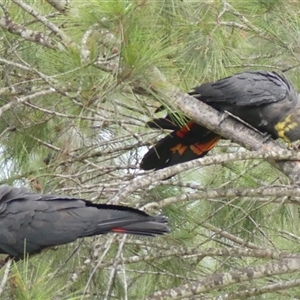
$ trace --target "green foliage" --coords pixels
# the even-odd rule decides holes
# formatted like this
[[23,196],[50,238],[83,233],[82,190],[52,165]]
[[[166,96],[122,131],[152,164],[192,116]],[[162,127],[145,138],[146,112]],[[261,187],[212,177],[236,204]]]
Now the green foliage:
[[68,284],[66,279],[55,275],[55,273],[51,273],[51,269],[52,261],[45,262],[43,261],[31,260],[30,263],[28,259],[13,264],[9,281],[10,281],[11,288],[8,295],[5,297],[12,299],[26,300],[33,299],[40,299],[47,300],[53,299],[58,296],[62,299],[81,299],[78,295],[80,291],[72,292],[71,283]]
[[[144,125],[162,105],[174,113],[173,99],[162,99],[156,95],[153,88],[162,84],[160,79],[149,78],[149,69],[158,68],[171,83],[186,91],[200,83],[213,80],[247,69],[261,69],[285,71],[296,87],[299,87],[299,5],[297,1],[256,0],[214,1],[182,1],[176,0],[154,1],[141,0],[129,1],[69,1],[71,7],[59,12],[46,1],[29,0],[25,2],[37,11],[47,22],[38,19],[12,1],[4,1],[9,17],[23,28],[38,34],[34,43],[23,33],[15,34],[3,25],[1,30],[0,61],[1,66],[0,91],[1,117],[0,121],[1,183],[30,185],[33,190],[71,195],[104,203],[110,202],[116,194],[121,195],[143,175],[138,166],[143,153],[158,140],[158,132],[149,131]],[[72,256],[77,243],[60,247],[56,252],[48,251],[12,266],[10,281],[1,297],[6,299],[72,299],[78,297],[128,299],[142,299],[156,291],[211,277],[215,274],[272,261],[271,257],[254,257],[196,254],[203,249],[249,249],[245,246],[249,241],[264,249],[299,253],[299,214],[296,204],[287,203],[295,197],[268,197],[249,194],[245,197],[216,197],[202,196],[214,189],[241,189],[289,185],[288,181],[279,171],[260,161],[235,161],[189,171],[167,181],[135,187],[121,204],[139,207],[152,202],[153,213],[162,213],[169,217],[172,234],[154,239],[127,237],[123,247],[119,236],[87,238]],[[208,290],[205,297],[221,297],[232,290],[237,292],[269,284],[269,279],[265,276],[259,280]],[[240,151],[237,145],[221,142],[212,155]],[[295,288],[279,295],[281,299],[292,299],[299,291]],[[51,49],[38,40],[39,35],[47,39],[54,45]],[[176,111],[175,119],[180,124],[186,123],[186,118]],[[158,209],[154,205],[169,199],[175,202]],[[194,249],[195,255],[181,255],[179,249]],[[290,278],[286,275],[272,278],[275,282],[284,282]],[[278,296],[274,291],[269,298],[277,300]],[[178,198],[193,195],[192,200]],[[74,273],[77,277],[74,282],[70,279]],[[254,295],[253,299],[268,298]],[[155,173],[150,173],[149,178],[156,177]]]

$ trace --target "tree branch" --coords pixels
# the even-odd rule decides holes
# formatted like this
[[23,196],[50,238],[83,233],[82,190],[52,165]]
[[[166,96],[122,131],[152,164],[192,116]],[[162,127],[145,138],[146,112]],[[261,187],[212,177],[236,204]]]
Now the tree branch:
[[291,289],[291,288],[300,286],[300,279],[295,279],[297,280],[290,280],[282,282],[279,282],[267,285],[260,287],[251,288],[235,292],[228,293],[219,295],[215,297],[206,297],[200,299],[202,300],[226,300],[241,299],[245,299],[256,295],[260,295],[268,293],[270,293],[282,290]]
[[[195,160],[186,162],[181,164],[175,165],[165,169],[155,171],[147,172],[147,175],[134,179],[128,186],[123,189],[117,194],[110,199],[110,203],[118,203],[137,190],[153,184],[157,183],[174,175],[178,173],[186,170],[190,170],[191,168],[200,167],[232,161],[235,161],[249,159],[257,159],[280,160],[278,159],[287,160],[300,160],[300,153],[294,151],[282,150],[282,148],[278,148],[281,150],[275,151],[265,150],[250,152],[242,152],[223,154],[211,156],[207,156],[200,159]],[[156,176],[149,176],[152,172]]]
[[[4,29],[13,34],[15,34],[21,37],[25,40],[36,43],[48,48],[53,49],[58,49],[54,42],[45,35],[40,32],[34,31],[27,28],[14,22],[9,16],[7,12],[5,10],[5,15],[4,17],[0,17],[0,26],[3,30]],[[3,10],[4,9],[3,5],[1,5]]]
[[231,198],[235,197],[244,198],[250,198],[249,201],[253,201],[252,197],[263,197],[259,199],[255,198],[255,202],[281,203],[283,199],[277,200],[271,200],[266,197],[294,197],[292,198],[286,199],[285,203],[289,203],[293,204],[300,205],[300,199],[293,198],[296,196],[300,197],[300,188],[293,186],[270,186],[266,187],[264,186],[257,188],[221,188],[213,189],[199,188],[198,192],[189,193],[189,192],[175,196],[164,199],[158,202],[152,202],[145,205],[142,209],[148,210],[151,208],[160,209],[169,205],[180,202],[197,200],[202,199],[208,199]]
[[10,0],[12,1],[17,5],[19,6],[25,11],[31,15],[37,20],[41,22],[41,23],[52,31],[55,35],[59,36],[61,40],[65,46],[72,45],[76,45],[75,44],[68,35],[67,35],[55,24],[51,22],[32,7],[24,2],[20,0]]
[[300,268],[300,258],[298,257],[296,258],[286,258],[281,260],[277,262],[270,262],[265,264],[247,268],[233,269],[232,271],[224,273],[214,274],[201,280],[183,285],[175,288],[174,289],[158,291],[145,299],[150,300],[177,299],[181,299],[187,297],[191,297],[197,295],[237,283],[248,281],[253,281],[254,279],[265,278],[263,277],[299,272]]

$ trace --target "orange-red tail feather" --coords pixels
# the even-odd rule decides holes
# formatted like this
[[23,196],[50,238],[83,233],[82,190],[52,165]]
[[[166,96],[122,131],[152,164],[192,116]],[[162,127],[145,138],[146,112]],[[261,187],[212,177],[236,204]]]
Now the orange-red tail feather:
[[166,128],[161,125],[167,124],[169,129],[171,128],[175,130],[157,143],[154,147],[149,150],[143,158],[140,167],[145,170],[156,169],[160,169],[180,163],[188,161],[205,156],[217,143],[220,138],[220,136],[204,127],[192,121],[189,122],[181,128],[177,125],[173,124],[167,119],[157,119],[148,123],[154,127],[159,127]]

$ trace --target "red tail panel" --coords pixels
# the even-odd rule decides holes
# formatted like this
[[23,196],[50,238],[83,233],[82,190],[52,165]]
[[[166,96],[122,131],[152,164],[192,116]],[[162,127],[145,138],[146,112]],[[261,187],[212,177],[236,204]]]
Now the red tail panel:
[[[190,121],[184,126],[168,135],[157,143],[154,147],[149,150],[143,158],[140,167],[145,170],[156,169],[160,169],[180,163],[188,161],[205,156],[217,143],[221,137],[206,128],[192,121]],[[159,121],[161,125],[164,122]]]

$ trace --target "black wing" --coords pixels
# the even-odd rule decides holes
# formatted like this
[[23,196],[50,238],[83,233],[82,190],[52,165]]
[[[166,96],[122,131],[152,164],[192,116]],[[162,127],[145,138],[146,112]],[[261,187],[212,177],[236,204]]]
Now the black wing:
[[288,79],[284,75],[280,75],[275,72],[261,71],[248,71],[236,74],[226,78],[217,81],[213,83],[205,83],[195,88],[190,94],[202,101],[214,106],[213,103],[220,104],[224,103],[229,104],[234,104],[238,106],[256,106],[268,103],[279,102],[287,97],[292,101],[297,98],[297,93]]

